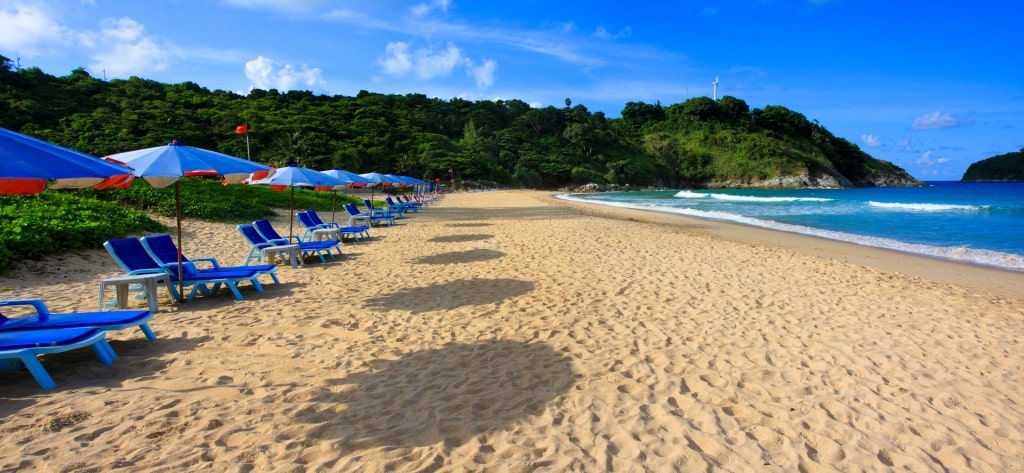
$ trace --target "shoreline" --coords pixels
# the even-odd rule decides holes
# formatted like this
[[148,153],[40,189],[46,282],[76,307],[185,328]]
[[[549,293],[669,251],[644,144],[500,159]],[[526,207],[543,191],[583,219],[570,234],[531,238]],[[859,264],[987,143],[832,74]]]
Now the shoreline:
[[951,283],[969,286],[984,290],[999,292],[1012,296],[1024,295],[1024,272],[890,249],[869,246],[817,236],[765,228],[757,226],[640,209],[632,209],[574,200],[564,200],[557,197],[566,193],[550,191],[549,195],[554,200],[568,204],[578,204],[581,210],[595,215],[629,220],[638,219],[652,223],[681,226],[700,230],[733,241],[757,245],[769,245],[820,257],[830,258],[943,283]]

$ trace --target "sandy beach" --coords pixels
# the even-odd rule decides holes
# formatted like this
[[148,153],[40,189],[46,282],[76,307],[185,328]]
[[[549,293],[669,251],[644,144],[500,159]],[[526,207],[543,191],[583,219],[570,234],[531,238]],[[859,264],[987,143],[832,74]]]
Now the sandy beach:
[[[1024,472],[1024,274],[963,265],[841,243],[720,223],[557,200],[547,191],[456,193],[391,227],[374,227],[370,241],[344,245],[344,256],[332,262],[279,267],[280,284],[265,284],[263,293],[242,285],[243,302],[226,293],[173,305],[163,289],[151,326],[159,338],[150,342],[136,329],[107,335],[119,358],[104,366],[86,349],[45,357],[44,363],[58,387],[44,392],[26,372],[0,373],[0,471],[70,471],[295,471],[421,472],[426,471],[659,471],[785,472],[864,471]],[[3,299],[42,297],[53,311],[96,310],[99,280],[123,273],[103,249],[27,263],[0,279]],[[233,225],[186,221],[183,249],[188,257],[214,256],[224,264],[240,264],[248,247]],[[274,226],[288,230],[284,211]]]

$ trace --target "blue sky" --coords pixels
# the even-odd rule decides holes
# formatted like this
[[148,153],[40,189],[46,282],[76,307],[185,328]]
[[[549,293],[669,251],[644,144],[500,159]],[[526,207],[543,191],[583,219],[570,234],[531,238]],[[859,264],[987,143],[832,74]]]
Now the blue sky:
[[971,162],[1024,148],[1024,4],[1016,0],[937,1],[813,0],[539,1],[379,0],[0,0],[0,53],[23,67],[38,67],[51,75],[64,76],[80,66],[99,79],[139,77],[167,83],[194,82],[206,88],[247,93],[251,88],[312,91],[321,94],[354,96],[361,90],[380,93],[420,93],[444,99],[459,97],[469,100],[519,99],[536,106],[564,106],[565,99],[615,118],[630,100],[669,105],[697,96],[712,96],[714,78],[719,76],[719,95],[732,95],[755,107],[781,105],[803,114],[876,157],[894,162],[921,180],[958,180]]

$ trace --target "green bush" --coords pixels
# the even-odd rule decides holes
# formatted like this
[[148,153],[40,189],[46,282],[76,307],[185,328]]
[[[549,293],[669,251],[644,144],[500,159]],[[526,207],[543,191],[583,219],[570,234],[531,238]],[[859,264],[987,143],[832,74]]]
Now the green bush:
[[44,255],[78,249],[99,248],[106,239],[119,238],[132,233],[164,231],[164,226],[148,217],[145,213],[64,192],[48,191],[35,196],[0,196],[0,270],[9,269],[12,261],[23,259],[38,259]]

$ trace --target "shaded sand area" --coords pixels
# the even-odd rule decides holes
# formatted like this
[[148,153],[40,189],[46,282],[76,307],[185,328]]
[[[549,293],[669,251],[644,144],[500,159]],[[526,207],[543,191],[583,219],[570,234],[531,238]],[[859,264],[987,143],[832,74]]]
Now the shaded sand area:
[[[717,471],[1024,471],[1024,346],[1024,274],[974,268],[838,243],[697,220],[559,201],[538,191],[455,194],[390,228],[374,228],[372,241],[345,246],[346,257],[332,263],[280,268],[281,283],[258,293],[245,286],[241,303],[226,294],[172,306],[161,289],[161,309],[151,324],[160,339],[147,342],[137,330],[111,333],[118,360],[104,367],[86,350],[51,356],[44,361],[59,387],[42,392],[26,373],[0,373],[0,470],[81,471]],[[43,297],[56,311],[95,309],[99,279],[120,273],[108,255],[100,249],[34,264],[0,281],[4,298]],[[247,248],[233,226],[186,221],[185,253],[237,264]]]

